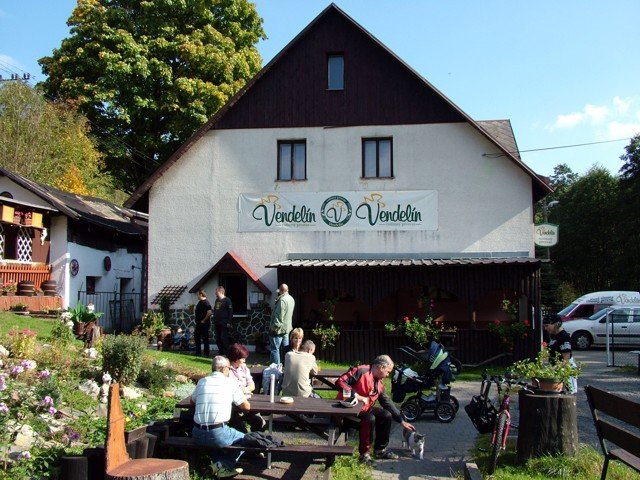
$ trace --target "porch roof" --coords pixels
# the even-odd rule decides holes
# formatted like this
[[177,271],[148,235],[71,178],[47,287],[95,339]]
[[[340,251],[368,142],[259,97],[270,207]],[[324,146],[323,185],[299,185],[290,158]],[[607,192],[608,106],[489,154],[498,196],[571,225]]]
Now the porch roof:
[[267,295],[272,292],[263,284],[259,278],[245,263],[235,252],[227,252],[197,281],[189,291],[191,293],[196,293],[215,272],[225,267],[231,266],[238,270],[242,271],[246,276],[250,278],[255,285],[260,289],[260,291]]
[[346,258],[320,259],[290,259],[269,264],[266,268],[293,267],[299,268],[312,267],[316,268],[325,267],[413,267],[458,266],[516,264],[537,264],[542,262],[542,259],[526,257],[512,257],[508,258],[448,258],[444,259],[434,258],[400,258],[378,259],[350,259]]

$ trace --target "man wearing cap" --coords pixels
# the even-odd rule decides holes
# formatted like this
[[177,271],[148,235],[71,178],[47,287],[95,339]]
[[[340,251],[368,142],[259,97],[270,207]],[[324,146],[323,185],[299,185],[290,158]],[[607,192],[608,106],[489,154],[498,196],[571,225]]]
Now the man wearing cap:
[[[192,435],[196,444],[220,448],[239,443],[243,440],[245,434],[227,425],[231,417],[232,403],[242,410],[249,411],[250,405],[235,378],[229,377],[230,367],[230,361],[225,356],[214,356],[212,363],[212,374],[201,379],[198,383],[191,398],[191,403],[195,406]],[[224,452],[219,455],[218,460],[213,466],[213,472],[216,478],[231,478],[242,473],[242,468],[234,468],[242,453],[228,453]]]
[[[549,358],[550,362],[554,362],[561,361],[569,364],[572,366],[577,366],[572,356],[571,338],[569,334],[562,326],[562,320],[560,316],[556,314],[549,314],[544,317],[543,322],[545,331],[549,336],[548,348],[549,352]],[[576,377],[569,377],[570,386],[569,391],[573,394],[577,394],[577,381]]]

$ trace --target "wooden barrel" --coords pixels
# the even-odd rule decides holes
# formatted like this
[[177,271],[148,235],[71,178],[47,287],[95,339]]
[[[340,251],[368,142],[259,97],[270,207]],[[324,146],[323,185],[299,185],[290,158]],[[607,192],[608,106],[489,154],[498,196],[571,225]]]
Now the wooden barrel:
[[47,280],[43,282],[42,281],[41,288],[45,296],[56,296],[57,294],[57,284],[56,280]]
[[18,283],[17,287],[16,296],[33,296],[35,292],[34,282],[30,280],[23,280]]

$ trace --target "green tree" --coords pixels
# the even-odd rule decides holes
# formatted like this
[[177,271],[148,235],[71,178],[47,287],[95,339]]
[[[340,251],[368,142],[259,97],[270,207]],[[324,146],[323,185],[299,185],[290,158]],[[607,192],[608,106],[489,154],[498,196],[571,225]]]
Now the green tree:
[[[112,199],[114,194],[111,176],[102,172],[103,164],[102,156],[98,151],[89,133],[86,119],[80,115],[68,104],[51,102],[44,98],[41,92],[21,82],[7,82],[0,85],[0,165],[29,179],[75,193],[86,194]],[[76,178],[72,185],[68,180],[70,175]]]
[[616,206],[618,193],[618,178],[611,175],[606,169],[595,166],[558,195],[559,204],[550,212],[554,222],[560,225],[559,243],[554,247],[553,254],[559,277],[572,285],[581,293],[598,290],[607,290],[616,288],[616,259],[620,252],[618,237],[618,222],[612,212],[612,206]]
[[265,34],[254,4],[246,0],[80,0],[68,21],[71,33],[51,55],[38,61],[48,77],[44,84],[46,91],[54,96],[74,100],[92,123],[95,132],[105,139],[103,150],[108,168],[126,191],[132,191],[164,160],[183,143],[260,69],[261,59],[255,45]]
[[621,244],[621,254],[619,260],[619,274],[621,281],[626,288],[636,290],[640,285],[640,174],[640,133],[632,138],[629,144],[625,148],[625,154],[619,157],[624,163],[620,171],[620,188],[618,212],[620,238]]

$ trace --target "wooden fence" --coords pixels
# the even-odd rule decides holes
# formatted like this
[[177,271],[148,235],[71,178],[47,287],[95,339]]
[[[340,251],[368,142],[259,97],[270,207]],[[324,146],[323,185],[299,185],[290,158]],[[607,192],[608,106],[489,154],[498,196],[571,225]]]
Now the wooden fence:
[[[384,330],[341,330],[335,346],[322,350],[319,340],[311,334],[311,338],[317,345],[316,357],[323,360],[350,364],[367,363],[380,354],[389,354],[396,363],[413,363],[414,361],[398,350],[399,347],[407,345],[417,350],[421,348],[405,335],[390,334]],[[493,333],[486,330],[466,329],[459,329],[454,336],[444,343],[451,354],[457,358],[464,364],[476,365],[499,355],[505,354],[491,363],[495,365],[508,365],[519,359],[531,357],[538,351],[539,346],[534,339],[534,332],[529,330],[527,337],[517,341],[512,349],[501,344],[499,340]]]
[[24,263],[2,262],[0,265],[0,284],[4,285],[12,283],[16,284],[21,281],[33,281],[36,288],[40,288],[42,283],[43,282],[49,280],[51,276],[51,266],[43,263]]

